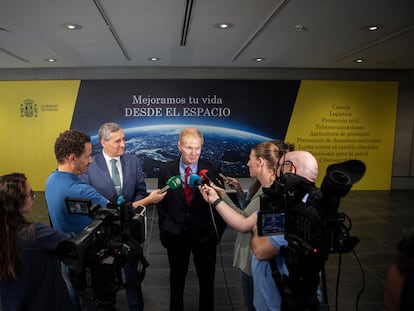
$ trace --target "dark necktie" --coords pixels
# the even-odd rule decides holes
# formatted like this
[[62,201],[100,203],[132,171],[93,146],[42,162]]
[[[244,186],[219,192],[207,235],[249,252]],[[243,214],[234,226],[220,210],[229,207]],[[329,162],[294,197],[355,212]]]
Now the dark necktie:
[[122,194],[121,193],[121,184],[120,175],[118,169],[116,165],[117,161],[116,159],[112,159],[110,160],[111,164],[111,174],[114,185],[118,195]]
[[190,174],[190,167],[187,166],[185,170],[184,185],[184,189],[187,206],[190,206],[191,201],[193,192],[193,189],[189,186],[188,182],[188,178]]

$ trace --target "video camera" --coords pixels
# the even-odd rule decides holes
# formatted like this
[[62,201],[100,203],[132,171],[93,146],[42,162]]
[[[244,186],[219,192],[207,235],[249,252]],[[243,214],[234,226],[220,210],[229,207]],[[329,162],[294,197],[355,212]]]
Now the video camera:
[[[358,237],[350,236],[351,220],[346,214],[338,211],[340,201],[350,190],[353,184],[361,179],[365,172],[365,164],[357,159],[330,165],[319,189],[311,182],[301,176],[290,173],[282,174],[270,188],[263,188],[263,194],[260,199],[260,210],[258,214],[258,232],[260,236],[267,235],[283,234],[289,246],[280,248],[280,255],[284,257],[289,271],[289,276],[282,279],[280,275],[274,278],[282,297],[282,310],[318,310],[318,303],[315,294],[319,285],[320,275],[324,268],[324,263],[330,254],[336,253],[340,254],[352,251],[359,241]],[[327,300],[326,291],[323,296]]]
[[[331,253],[346,253],[351,251],[360,240],[349,235],[349,229],[344,222],[349,219],[347,215],[338,211],[340,201],[350,190],[353,184],[362,178],[365,172],[365,164],[357,159],[344,162],[330,165],[319,190],[313,183],[302,177],[291,173],[287,173],[279,177],[270,188],[263,188],[263,194],[260,199],[260,208],[258,220],[258,227],[259,235],[285,234],[285,238],[289,243],[289,248],[295,248],[304,255],[315,254],[326,256]],[[275,225],[271,226],[272,220]]]
[[146,232],[145,207],[141,206],[135,210],[130,203],[126,203],[122,196],[108,204],[108,208],[101,208],[98,204],[92,205],[90,200],[78,198],[65,198],[66,207],[70,214],[84,215],[94,219],[81,233],[70,239],[62,242],[57,246],[57,255],[64,264],[69,267],[71,282],[75,289],[83,290],[87,289],[91,291],[98,302],[116,303],[116,293],[123,285],[121,270],[127,261],[135,258],[140,264],[141,280],[145,276],[145,268],[149,265],[144,256],[141,244],[145,241]]

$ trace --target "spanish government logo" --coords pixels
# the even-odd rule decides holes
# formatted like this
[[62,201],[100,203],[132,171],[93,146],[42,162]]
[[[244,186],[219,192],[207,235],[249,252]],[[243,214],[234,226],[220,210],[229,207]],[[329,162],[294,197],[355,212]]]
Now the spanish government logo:
[[32,99],[25,99],[21,105],[20,107],[20,111],[21,117],[29,117],[27,118],[37,117],[38,115],[38,110],[37,106]]

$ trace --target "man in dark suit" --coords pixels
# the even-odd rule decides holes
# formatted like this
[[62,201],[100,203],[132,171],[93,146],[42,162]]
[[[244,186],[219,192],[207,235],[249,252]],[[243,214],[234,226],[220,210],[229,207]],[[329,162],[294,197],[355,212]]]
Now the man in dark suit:
[[[168,192],[163,201],[158,205],[159,225],[161,242],[167,250],[170,268],[170,311],[180,311],[184,309],[183,297],[190,256],[192,252],[199,283],[200,290],[199,299],[199,310],[214,310],[214,284],[216,257],[216,247],[219,242],[226,225],[214,208],[210,208],[209,204],[205,201],[197,189],[193,189],[186,194],[185,185],[184,187]],[[171,176],[180,175],[185,184],[187,171],[197,175],[202,169],[207,169],[211,175],[217,177],[219,173],[219,167],[211,162],[200,159],[201,150],[203,143],[203,137],[197,128],[186,128],[181,131],[178,143],[178,148],[181,153],[180,159],[163,164],[160,168],[158,187],[162,187]],[[188,195],[188,203],[186,198]]]
[[[147,195],[146,184],[144,178],[140,159],[130,154],[125,154],[125,136],[121,127],[115,123],[105,123],[99,129],[98,134],[103,150],[93,157],[93,163],[89,165],[87,172],[80,176],[82,180],[96,188],[98,192],[110,200],[122,195],[126,202],[132,202],[132,206],[136,208],[140,205],[146,206],[157,203],[163,199],[166,193],[160,194],[158,189]],[[143,310],[143,297],[141,287],[141,282],[137,268],[138,264],[138,260],[130,260],[124,267],[126,282],[126,292],[129,310],[139,311]]]

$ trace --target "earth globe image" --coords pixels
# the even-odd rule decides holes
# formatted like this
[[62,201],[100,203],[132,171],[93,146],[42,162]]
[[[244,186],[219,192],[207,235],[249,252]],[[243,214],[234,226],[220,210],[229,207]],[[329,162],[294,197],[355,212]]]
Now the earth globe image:
[[[199,129],[203,135],[204,141],[200,158],[215,162],[221,166],[222,172],[226,175],[234,177],[249,177],[249,172],[247,163],[252,146],[264,141],[269,141],[275,139],[245,131],[231,129],[222,127],[193,125],[172,124],[166,125],[147,126],[130,128],[124,128],[124,132],[126,137],[126,148],[125,152],[132,154],[141,159],[145,178],[157,178],[160,164],[164,162],[172,161],[180,157],[180,155],[177,145],[179,135],[183,127],[195,127]],[[101,146],[96,135],[91,137],[93,146],[93,155],[101,151]]]

